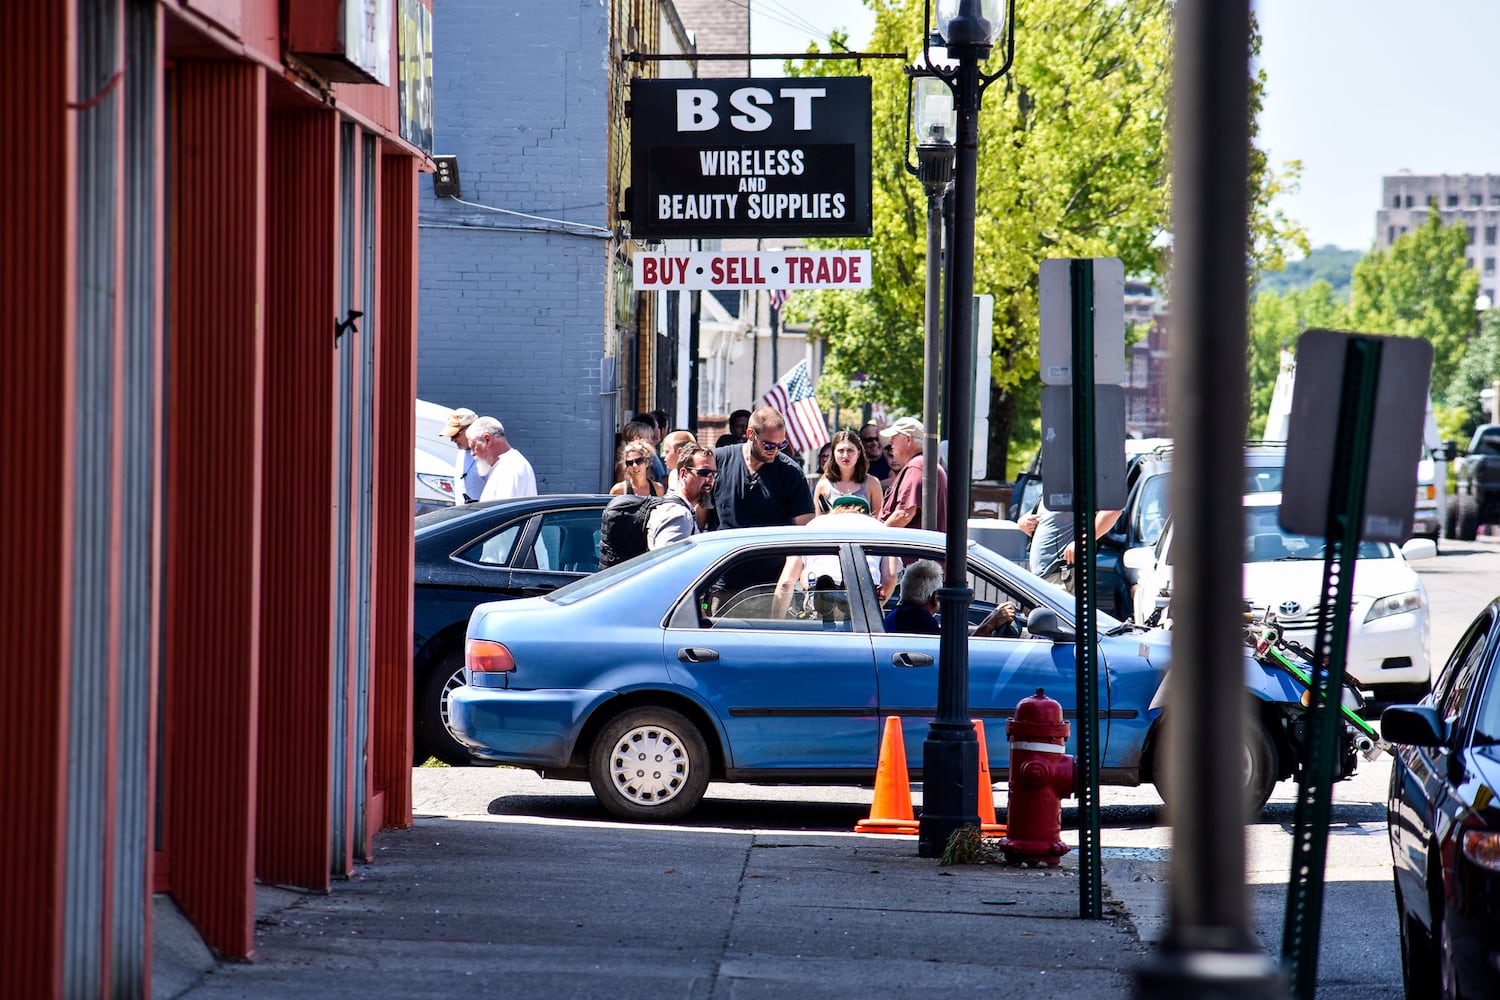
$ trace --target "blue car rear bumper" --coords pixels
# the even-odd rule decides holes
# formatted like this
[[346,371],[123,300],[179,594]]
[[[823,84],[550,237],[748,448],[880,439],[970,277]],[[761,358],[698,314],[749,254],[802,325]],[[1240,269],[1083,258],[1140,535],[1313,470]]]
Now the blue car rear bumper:
[[611,691],[557,689],[533,690],[492,689],[464,686],[454,690],[450,698],[450,718],[452,729],[484,759],[533,767],[562,767],[568,764],[583,722],[596,707],[613,695]]

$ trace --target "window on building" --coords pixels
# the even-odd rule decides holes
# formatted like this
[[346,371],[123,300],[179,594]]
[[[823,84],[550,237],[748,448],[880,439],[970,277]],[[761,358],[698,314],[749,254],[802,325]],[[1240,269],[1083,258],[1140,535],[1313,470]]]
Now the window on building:
[[1401,206],[1402,197],[1398,194],[1393,197],[1393,208],[1399,209]]
[[1396,227],[1392,225],[1388,227],[1388,242],[1393,243],[1396,237]]
[[1500,194],[1490,194],[1489,204],[1492,206],[1500,206]]
[[1459,196],[1455,194],[1451,194],[1446,196],[1446,205],[1449,207],[1456,207],[1459,203]]
[[1474,244],[1476,237],[1476,232],[1475,227],[1470,226],[1466,226],[1465,229],[1467,236],[1467,243]]
[[1406,235],[1408,232],[1408,227],[1404,226],[1400,226],[1400,235]]
[[1475,266],[1475,262],[1473,258],[1466,258],[1466,267],[1469,269],[1473,269]]
[[1488,257],[1483,259],[1483,273],[1487,276],[1493,276],[1495,272],[1495,258]]
[[1495,245],[1497,236],[1497,227],[1492,225],[1484,227],[1484,243],[1487,245]]
[[1483,204],[1483,195],[1475,193],[1470,195],[1469,200],[1469,205],[1474,206],[1479,206]]
[[1411,195],[1405,195],[1405,207],[1411,208],[1413,204],[1413,199]]

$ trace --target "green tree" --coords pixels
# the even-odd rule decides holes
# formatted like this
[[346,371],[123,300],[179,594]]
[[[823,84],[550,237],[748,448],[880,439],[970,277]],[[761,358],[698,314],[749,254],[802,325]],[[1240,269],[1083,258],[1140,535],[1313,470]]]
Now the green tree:
[[1447,406],[1455,413],[1451,426],[1459,432],[1453,436],[1461,437],[1465,443],[1480,424],[1489,420],[1479,401],[1479,393],[1500,378],[1500,308],[1491,308],[1484,313],[1478,334],[1464,352],[1448,385],[1445,396]]
[[[1018,9],[1016,59],[1009,76],[987,90],[981,115],[974,290],[995,296],[988,474],[1004,477],[1009,447],[1023,450],[1038,439],[1038,274],[1043,258],[1119,256],[1130,274],[1159,276],[1169,202],[1167,126],[1170,92],[1172,5],[1166,0],[1029,0]],[[873,77],[873,238],[828,244],[873,248],[873,288],[863,293],[821,293],[805,306],[813,335],[829,340],[822,391],[848,400],[855,373],[865,373],[863,397],[916,413],[921,406],[926,200],[920,186],[904,169],[906,82],[895,60],[858,67],[847,61],[811,61],[788,71],[818,76],[867,73]],[[1274,175],[1258,151],[1252,152],[1252,256],[1272,266],[1279,265],[1282,248],[1300,234],[1267,206],[1288,175]],[[876,13],[872,50],[914,52],[921,39],[922,0],[865,0]],[[1253,80],[1254,110],[1264,81]],[[839,300],[859,298],[861,308]]]
[[1251,311],[1247,349],[1247,361],[1249,376],[1249,408],[1248,431],[1251,437],[1259,436],[1264,426],[1279,369],[1281,350],[1295,350],[1297,338],[1309,328],[1346,329],[1349,325],[1348,309],[1327,281],[1318,280],[1308,288],[1284,292],[1263,291],[1255,298]]
[[1440,213],[1432,206],[1423,225],[1397,239],[1388,250],[1371,252],[1355,267],[1351,303],[1352,327],[1363,332],[1422,337],[1433,343],[1434,357],[1431,383],[1433,398],[1449,403],[1450,385],[1476,325],[1475,302],[1479,285],[1478,275],[1465,259],[1468,234],[1463,224],[1444,225]]

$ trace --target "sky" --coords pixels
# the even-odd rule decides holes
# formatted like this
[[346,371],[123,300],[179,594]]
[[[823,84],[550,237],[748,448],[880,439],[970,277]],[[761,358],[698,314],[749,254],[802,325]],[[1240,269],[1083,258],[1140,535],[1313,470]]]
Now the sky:
[[[1329,244],[1364,251],[1373,243],[1382,176],[1407,169],[1414,173],[1500,173],[1500,115],[1493,119],[1500,82],[1488,44],[1500,26],[1500,0],[1254,0],[1263,38],[1260,63],[1268,78],[1259,141],[1273,162],[1302,161],[1301,188],[1277,202],[1287,215],[1304,226],[1313,247]],[[865,46],[874,16],[859,0],[751,0],[751,51],[798,51],[836,27],[850,30],[851,49]],[[753,72],[780,75],[778,62],[756,63]]]

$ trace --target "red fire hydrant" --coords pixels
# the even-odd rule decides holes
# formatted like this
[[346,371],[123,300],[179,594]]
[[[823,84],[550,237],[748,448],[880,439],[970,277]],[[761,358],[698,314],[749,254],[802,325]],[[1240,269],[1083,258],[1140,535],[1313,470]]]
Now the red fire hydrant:
[[1010,748],[1007,835],[998,841],[1009,862],[1036,862],[1055,867],[1070,847],[1061,841],[1061,799],[1073,795],[1076,762],[1064,749],[1070,729],[1059,703],[1045,696],[1043,689],[1038,688],[1035,696],[1022,699],[1006,727]]

